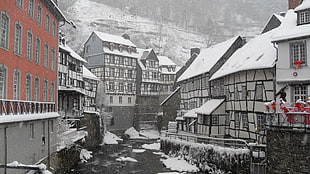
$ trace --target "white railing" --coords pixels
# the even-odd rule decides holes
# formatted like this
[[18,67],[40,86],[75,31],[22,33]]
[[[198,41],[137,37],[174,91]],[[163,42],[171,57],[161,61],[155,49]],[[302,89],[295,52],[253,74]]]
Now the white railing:
[[50,112],[56,112],[55,103],[53,102],[46,102],[30,101],[16,100],[0,99],[0,116],[3,115],[9,115],[28,114],[45,113]]

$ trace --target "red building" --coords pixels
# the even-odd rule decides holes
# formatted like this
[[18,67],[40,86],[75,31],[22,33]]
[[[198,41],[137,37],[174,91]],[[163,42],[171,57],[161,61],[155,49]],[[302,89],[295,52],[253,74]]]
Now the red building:
[[[56,132],[57,119],[59,115],[56,111],[57,91],[57,71],[58,49],[58,36],[59,26],[64,24],[66,20],[64,16],[59,9],[55,0],[1,0],[0,3],[0,164],[7,164],[13,161],[17,161],[26,164],[36,164],[45,161],[49,168],[50,162],[50,155],[56,151],[57,146],[57,130]],[[0,173],[21,173],[21,171],[15,171],[0,168]]]

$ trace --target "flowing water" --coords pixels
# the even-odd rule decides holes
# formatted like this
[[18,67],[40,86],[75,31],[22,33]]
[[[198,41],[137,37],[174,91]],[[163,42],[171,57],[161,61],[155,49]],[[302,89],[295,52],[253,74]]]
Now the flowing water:
[[[105,145],[93,151],[93,157],[86,163],[81,163],[69,174],[152,174],[163,173],[171,171],[164,166],[160,160],[160,155],[153,154],[153,152],[159,152],[155,150],[147,150],[142,153],[135,153],[131,151],[134,149],[142,149],[141,145],[153,143],[157,141],[151,140],[128,140],[121,144],[113,145]],[[120,162],[115,160],[119,157],[130,157],[137,160],[139,162]]]

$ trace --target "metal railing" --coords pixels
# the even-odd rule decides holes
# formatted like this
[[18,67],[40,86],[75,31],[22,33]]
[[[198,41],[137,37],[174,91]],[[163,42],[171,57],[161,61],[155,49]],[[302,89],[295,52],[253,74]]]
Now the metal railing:
[[273,113],[266,113],[267,116],[266,121],[267,121],[266,124],[268,126],[275,126],[291,128],[306,128],[310,129],[309,119],[310,117],[310,113],[304,112],[289,112],[287,113],[275,112]]
[[43,113],[52,112],[56,112],[55,103],[53,102],[44,102],[30,101],[16,100],[0,99],[0,116],[3,115],[10,115],[29,114]]
[[223,147],[230,148],[238,149],[243,148],[249,148],[248,142],[245,140],[239,139],[235,139],[217,138],[204,136],[196,135],[189,135],[185,134],[175,133],[166,132],[164,137],[168,137],[172,139],[181,140],[194,143],[198,143],[209,144]]

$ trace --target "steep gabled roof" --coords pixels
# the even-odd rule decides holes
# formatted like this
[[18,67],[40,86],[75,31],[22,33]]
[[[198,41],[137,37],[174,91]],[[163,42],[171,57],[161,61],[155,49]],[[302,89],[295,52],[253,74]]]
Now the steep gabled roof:
[[210,79],[211,80],[215,79],[234,73],[246,70],[256,69],[269,68],[273,67],[275,65],[276,55],[276,50],[273,46],[271,40],[273,36],[277,31],[277,29],[274,29],[266,33],[259,35],[251,40],[242,47],[235,52],[224,64],[219,70],[214,73]]
[[159,66],[165,65],[176,66],[176,64],[170,59],[166,56],[158,56],[159,62]]
[[[310,37],[310,24],[298,25],[297,24],[297,14],[293,11],[295,10],[289,10],[286,15],[282,23],[279,28],[279,30],[277,34],[275,34],[272,41],[274,42],[278,42],[292,39],[306,37]],[[308,2],[310,1],[306,1],[304,2]]]
[[239,36],[230,39],[226,41],[212,46],[206,49],[202,50],[200,54],[198,56],[194,61],[187,69],[178,79],[177,81],[179,82],[196,76],[209,72],[214,65],[219,61],[228,50],[235,42],[239,37]]
[[84,66],[83,67],[83,78],[91,79],[94,80],[98,81],[99,80],[97,76],[96,76],[92,73]]
[[94,33],[103,41],[104,41],[120,44],[129,46],[134,47],[135,47],[137,46],[130,41],[131,40],[126,39],[121,36],[114,35],[101,32],[97,31],[93,31],[93,33]]
[[67,45],[65,44],[66,45],[62,44],[59,44],[59,48],[64,50],[68,52],[72,57],[84,63],[86,63],[88,62],[84,59],[74,51]]

